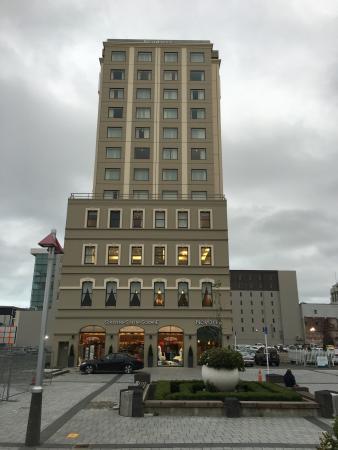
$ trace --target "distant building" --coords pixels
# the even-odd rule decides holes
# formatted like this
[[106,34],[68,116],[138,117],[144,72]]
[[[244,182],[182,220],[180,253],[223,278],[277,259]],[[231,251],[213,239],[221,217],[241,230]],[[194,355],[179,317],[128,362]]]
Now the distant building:
[[338,304],[338,283],[337,283],[333,285],[330,291],[330,296],[331,304]]
[[305,342],[308,344],[313,344],[321,346],[324,344],[338,346],[338,304],[302,303],[301,306],[302,315],[304,322],[304,328]]

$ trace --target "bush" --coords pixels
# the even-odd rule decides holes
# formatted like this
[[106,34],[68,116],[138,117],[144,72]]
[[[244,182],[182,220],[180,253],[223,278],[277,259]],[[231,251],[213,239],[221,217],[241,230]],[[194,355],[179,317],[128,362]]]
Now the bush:
[[335,417],[334,423],[333,426],[333,434],[331,433],[325,432],[320,439],[320,446],[316,449],[321,450],[338,450],[338,417]]
[[244,363],[242,355],[238,352],[231,349],[222,348],[216,347],[206,351],[201,355],[199,363],[203,365],[217,369],[227,369],[232,370],[237,368],[239,370],[244,370]]

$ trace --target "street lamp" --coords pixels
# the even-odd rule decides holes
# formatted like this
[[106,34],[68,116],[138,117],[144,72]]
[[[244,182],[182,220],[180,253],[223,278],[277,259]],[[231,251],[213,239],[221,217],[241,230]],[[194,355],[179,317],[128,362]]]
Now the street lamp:
[[312,334],[316,332],[316,330],[314,326],[313,325],[309,330],[311,333],[311,342],[313,346],[314,344],[314,334]]
[[46,331],[47,319],[49,303],[49,297],[54,259],[56,254],[62,254],[63,250],[56,237],[56,230],[51,230],[51,233],[38,243],[42,248],[47,248],[48,256],[46,279],[42,314],[41,321],[40,335],[38,355],[37,366],[36,371],[35,384],[32,389],[32,394],[28,420],[26,433],[25,446],[38,446],[40,443],[41,419],[43,382],[43,372],[44,352],[45,342],[48,338]]

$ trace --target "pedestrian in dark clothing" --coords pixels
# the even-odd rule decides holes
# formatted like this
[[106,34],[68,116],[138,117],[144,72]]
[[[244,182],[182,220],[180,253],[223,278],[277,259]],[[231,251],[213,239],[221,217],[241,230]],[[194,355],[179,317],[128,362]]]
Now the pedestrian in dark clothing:
[[295,377],[292,372],[291,369],[287,369],[287,370],[283,377],[284,378],[284,382],[286,387],[292,387],[296,386],[296,382]]

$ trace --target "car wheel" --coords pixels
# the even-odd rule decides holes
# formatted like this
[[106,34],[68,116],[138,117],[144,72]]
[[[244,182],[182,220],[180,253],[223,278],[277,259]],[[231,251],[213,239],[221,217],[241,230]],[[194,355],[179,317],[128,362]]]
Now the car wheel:
[[128,364],[124,367],[124,373],[129,374],[131,374],[133,371],[133,369],[132,365]]
[[85,370],[85,373],[88,374],[93,374],[94,372],[94,367],[92,365],[88,365]]

